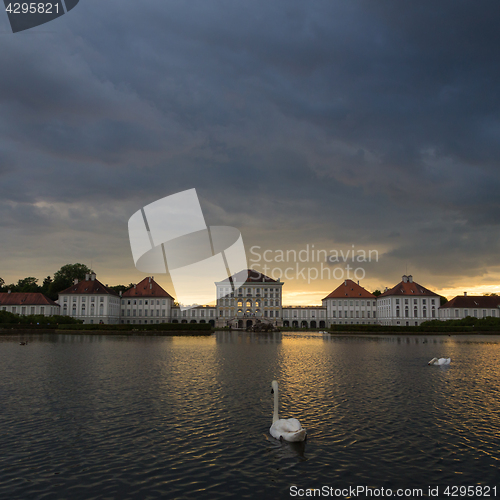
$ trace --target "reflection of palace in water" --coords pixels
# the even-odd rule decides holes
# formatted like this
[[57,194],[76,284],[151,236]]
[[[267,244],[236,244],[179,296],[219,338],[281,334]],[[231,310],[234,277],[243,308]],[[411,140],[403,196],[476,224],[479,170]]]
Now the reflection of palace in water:
[[238,344],[248,343],[255,344],[278,344],[282,342],[282,332],[250,332],[230,331],[227,330],[223,331],[219,331],[215,333],[217,343]]

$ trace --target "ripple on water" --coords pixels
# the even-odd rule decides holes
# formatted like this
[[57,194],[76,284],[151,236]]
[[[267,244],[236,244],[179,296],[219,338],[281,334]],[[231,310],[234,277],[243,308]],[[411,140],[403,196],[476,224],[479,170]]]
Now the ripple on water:
[[[499,389],[500,343],[493,336],[484,341],[429,337],[425,345],[412,337],[388,338],[325,337],[316,335],[249,337],[235,333],[211,338],[168,339],[160,338],[111,339],[106,337],[61,341],[41,337],[31,339],[29,349],[18,350],[13,342],[3,339],[0,360],[2,408],[0,427],[1,467],[0,498],[69,498],[74,499],[145,498],[289,498],[289,487],[368,485],[390,487],[424,487],[435,484],[494,484],[498,475]],[[273,402],[269,384],[274,377],[280,381],[281,416],[299,418],[309,434],[306,443],[280,443],[269,435]],[[434,354],[452,356],[452,365],[446,368],[426,366]]]

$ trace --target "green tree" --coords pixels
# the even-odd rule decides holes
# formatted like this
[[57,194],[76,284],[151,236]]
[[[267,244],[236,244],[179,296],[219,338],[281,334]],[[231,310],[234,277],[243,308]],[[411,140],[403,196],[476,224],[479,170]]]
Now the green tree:
[[58,293],[72,286],[76,278],[80,281],[85,279],[85,275],[94,272],[84,264],[77,263],[75,264],[68,264],[62,267],[54,274],[54,278],[52,282],[49,286],[49,292],[48,296],[54,300],[58,298]]
[[125,285],[117,285],[113,286],[109,286],[108,288],[118,293],[121,291],[122,293],[130,288],[131,287],[129,287]]
[[382,293],[381,291],[377,289],[377,291],[376,289],[373,293],[372,291],[373,295],[375,295],[377,297],[381,295]]
[[0,276],[0,290],[1,292],[5,284],[5,282]]
[[17,292],[19,291],[17,285],[13,283],[9,284],[5,284],[3,288],[4,292],[8,292],[10,290],[12,293]]
[[18,280],[17,287],[16,287],[18,292],[29,293],[35,293],[40,291],[40,287],[37,285],[38,279],[34,277],[29,277],[22,279]]
[[443,296],[439,296],[440,300],[440,306],[442,306],[448,302],[448,299],[447,298]]
[[44,280],[41,289],[42,293],[43,293],[46,295],[48,295],[51,283],[52,283],[52,280],[50,276],[47,276]]

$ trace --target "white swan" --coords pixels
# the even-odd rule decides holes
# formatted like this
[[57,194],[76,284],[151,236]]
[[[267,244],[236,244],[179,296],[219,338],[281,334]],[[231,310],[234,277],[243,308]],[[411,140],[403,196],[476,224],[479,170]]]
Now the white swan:
[[307,433],[298,420],[294,418],[284,419],[279,419],[278,410],[278,382],[275,380],[272,381],[272,393],[274,393],[274,405],[273,422],[270,428],[270,433],[274,438],[291,442],[300,442],[306,440]]
[[428,365],[449,365],[451,362],[451,358],[434,358],[430,361],[429,361]]

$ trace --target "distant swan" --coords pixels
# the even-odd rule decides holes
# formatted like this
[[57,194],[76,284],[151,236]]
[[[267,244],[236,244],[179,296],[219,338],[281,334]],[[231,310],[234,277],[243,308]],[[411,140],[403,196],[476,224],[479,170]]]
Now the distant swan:
[[300,442],[306,440],[307,433],[305,429],[303,429],[299,421],[295,418],[283,419],[279,419],[278,410],[278,382],[275,380],[272,381],[272,393],[274,393],[274,405],[273,422],[270,428],[270,433],[274,438],[291,442]]
[[434,358],[430,361],[429,361],[428,365],[449,365],[451,362],[451,358]]

